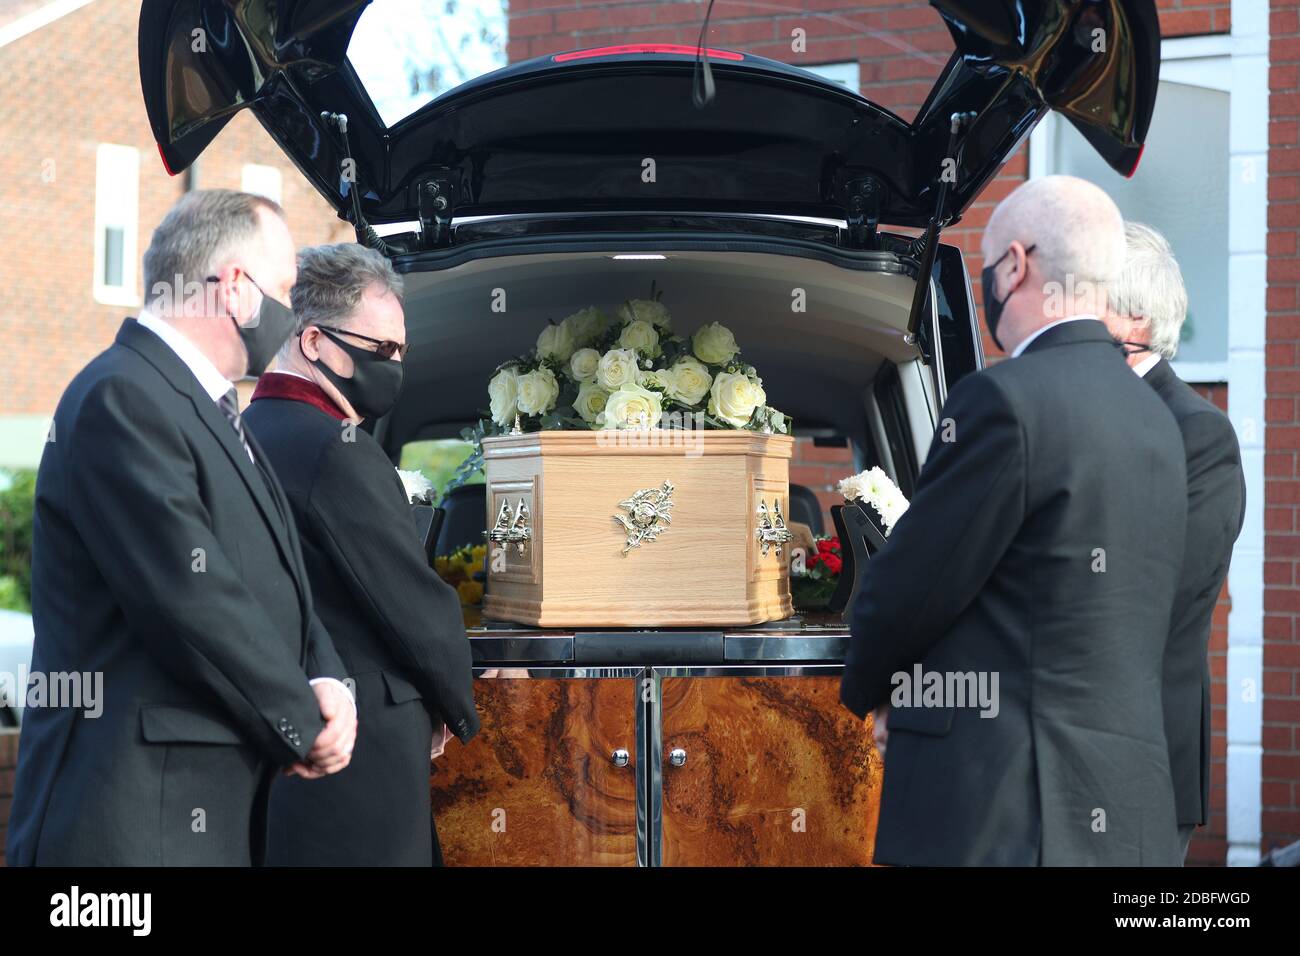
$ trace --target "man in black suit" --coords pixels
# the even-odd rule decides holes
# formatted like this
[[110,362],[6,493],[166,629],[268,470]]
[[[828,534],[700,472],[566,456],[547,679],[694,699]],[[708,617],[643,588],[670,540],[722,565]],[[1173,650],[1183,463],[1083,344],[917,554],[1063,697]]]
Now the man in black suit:
[[242,193],[218,190],[185,194],[161,222],[144,257],[147,310],[124,323],[114,344],[78,374],[61,398],[38,474],[33,546],[34,679],[103,675],[103,698],[94,714],[66,699],[28,700],[9,825],[7,860],[15,865],[248,865],[259,860],[267,786],[278,771],[316,779],[346,767],[355,736],[355,713],[339,658],[314,613],[297,537],[263,451],[243,431],[230,380],[261,371],[292,325],[285,301],[295,274],[294,247],[281,209],[272,202]]
[[1123,223],[1116,207],[1098,187],[1070,177],[1048,177],[1023,184],[996,208],[983,237],[985,311],[990,333],[1012,358],[961,380],[950,393],[911,504],[870,566],[854,610],[840,697],[858,716],[889,702],[889,733],[875,859],[879,863],[946,865],[1173,865],[1179,858],[1159,690],[1165,641],[1183,551],[1185,480],[1181,438],[1164,404],[1132,374],[1101,320],[1105,288],[1124,265]]
[[1106,319],[1109,329],[1125,347],[1130,366],[1153,388],[1175,417],[1183,438],[1187,475],[1187,529],[1181,579],[1175,601],[1164,665],[1163,707],[1183,857],[1196,827],[1208,820],[1211,726],[1210,682],[1208,650],[1214,608],[1227,575],[1233,546],[1245,519],[1245,482],[1237,437],[1228,417],[1179,379],[1168,362],[1177,352],[1188,301],[1180,269],[1167,240],[1151,227],[1129,221],[1126,225],[1128,261],[1115,287]]
[[356,755],[348,772],[321,783],[281,780],[272,788],[267,862],[288,865],[429,865],[438,855],[432,828],[429,782],[431,749],[440,750],[449,730],[466,743],[480,728],[473,697],[470,649],[456,592],[429,568],[399,475],[377,442],[356,423],[380,417],[394,405],[401,383],[406,336],[400,278],[382,254],[353,243],[304,250],[292,296],[298,326],[280,354],[277,370],[262,376],[246,417],[282,479],[300,533],[317,608],[354,680],[361,720]]

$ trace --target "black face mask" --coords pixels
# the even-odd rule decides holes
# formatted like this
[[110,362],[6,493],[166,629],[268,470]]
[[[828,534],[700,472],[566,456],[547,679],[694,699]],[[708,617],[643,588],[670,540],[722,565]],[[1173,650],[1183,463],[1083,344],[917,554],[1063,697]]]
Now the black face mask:
[[380,358],[374,352],[348,343],[329,330],[320,327],[320,331],[353,359],[354,368],[352,378],[343,378],[319,359],[309,361],[329,379],[360,416],[369,419],[379,418],[390,411],[396,402],[403,380],[403,369],[401,361]]
[[1120,349],[1126,357],[1132,355],[1139,354],[1145,352],[1151,352],[1153,348],[1148,344],[1123,340],[1115,340],[1116,347]]
[[[986,323],[992,338],[999,348],[1006,351],[998,337],[997,330],[1004,306],[1014,292],[1008,293],[1006,297],[999,301],[995,294],[995,268],[1010,254],[1010,246],[993,264],[983,267],[981,274],[981,283]],[[1032,252],[1036,246],[1030,246],[1025,251],[1026,255]]]
[[[245,277],[257,288],[263,299],[247,324],[241,325],[234,315],[229,316],[247,352],[246,375],[259,376],[265,369],[292,332],[295,320],[292,310],[266,294],[252,278],[245,273]],[[214,275],[208,281],[219,281]]]

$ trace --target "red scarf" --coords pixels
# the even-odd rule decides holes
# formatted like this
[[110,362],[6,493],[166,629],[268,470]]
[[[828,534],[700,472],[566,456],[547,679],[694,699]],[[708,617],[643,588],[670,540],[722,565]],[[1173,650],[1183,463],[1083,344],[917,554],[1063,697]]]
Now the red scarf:
[[317,384],[295,374],[273,371],[262,374],[249,401],[256,401],[260,399],[282,399],[302,402],[310,405],[341,421],[347,417]]

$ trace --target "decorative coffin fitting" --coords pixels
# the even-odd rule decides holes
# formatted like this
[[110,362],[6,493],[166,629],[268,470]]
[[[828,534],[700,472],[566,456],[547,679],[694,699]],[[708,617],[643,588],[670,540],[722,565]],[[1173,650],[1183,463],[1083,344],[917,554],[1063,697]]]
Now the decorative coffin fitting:
[[788,572],[788,471],[794,439],[748,431],[552,431],[488,437],[483,442],[487,487],[488,585],[483,608],[485,617],[541,626],[578,627],[736,626],[786,618],[792,614]]

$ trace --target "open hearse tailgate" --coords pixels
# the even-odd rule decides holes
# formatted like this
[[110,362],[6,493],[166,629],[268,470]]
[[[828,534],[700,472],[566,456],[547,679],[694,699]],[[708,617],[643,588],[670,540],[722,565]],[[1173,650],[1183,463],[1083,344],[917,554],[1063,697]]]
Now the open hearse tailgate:
[[[749,54],[708,50],[717,96],[698,109],[690,95],[698,58],[692,49],[641,45],[530,59],[473,79],[440,96],[390,128],[384,124],[347,58],[348,43],[368,0],[144,0],[138,33],[143,96],[162,158],[173,174],[190,165],[236,112],[247,107],[339,213],[349,210],[354,177],[366,218],[379,223],[418,219],[423,187],[435,181],[456,215],[593,210],[722,210],[845,218],[866,200],[878,221],[920,227],[935,213],[935,186],[946,167],[952,173],[941,219],[952,222],[970,204],[1049,108],[1065,115],[1118,171],[1135,170],[1154,106],[1159,66],[1159,31],[1154,0],[930,0],[949,28],[956,48],[912,124],[855,93],[803,70]],[[321,113],[346,113],[355,178],[338,131]],[[971,114],[949,164],[953,114]],[[642,177],[646,157],[656,160],[654,182]]]

